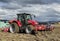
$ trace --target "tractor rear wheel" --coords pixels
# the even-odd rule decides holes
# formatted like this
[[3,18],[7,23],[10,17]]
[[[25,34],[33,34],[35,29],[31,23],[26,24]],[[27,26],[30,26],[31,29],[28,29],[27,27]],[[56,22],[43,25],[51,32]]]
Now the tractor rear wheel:
[[18,23],[12,23],[10,27],[10,32],[13,33],[18,33],[19,32],[19,28],[17,24]]

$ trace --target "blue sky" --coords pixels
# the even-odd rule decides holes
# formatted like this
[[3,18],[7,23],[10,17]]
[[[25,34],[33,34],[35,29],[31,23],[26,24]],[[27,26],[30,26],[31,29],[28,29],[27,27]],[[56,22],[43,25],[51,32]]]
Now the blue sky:
[[16,14],[19,13],[25,13],[23,12],[28,13],[31,14],[29,13],[36,15],[38,17],[34,18],[39,21],[59,21],[60,19],[60,0],[0,0],[0,19],[7,19],[11,20],[17,17]]

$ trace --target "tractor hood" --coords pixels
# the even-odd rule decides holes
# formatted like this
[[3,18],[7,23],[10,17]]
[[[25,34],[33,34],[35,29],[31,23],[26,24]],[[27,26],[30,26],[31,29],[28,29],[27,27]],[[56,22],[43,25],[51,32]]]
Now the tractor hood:
[[33,25],[37,25],[39,23],[34,20],[28,20],[28,23]]

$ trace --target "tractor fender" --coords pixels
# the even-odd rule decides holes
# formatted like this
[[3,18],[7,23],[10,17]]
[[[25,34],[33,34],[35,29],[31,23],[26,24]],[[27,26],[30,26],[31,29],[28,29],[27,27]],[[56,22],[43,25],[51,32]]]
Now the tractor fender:
[[10,20],[9,22],[10,24],[14,22],[17,23],[17,24],[20,28],[22,25],[20,21],[16,20]]
[[28,20],[28,23],[34,26],[38,24],[39,23],[34,20]]

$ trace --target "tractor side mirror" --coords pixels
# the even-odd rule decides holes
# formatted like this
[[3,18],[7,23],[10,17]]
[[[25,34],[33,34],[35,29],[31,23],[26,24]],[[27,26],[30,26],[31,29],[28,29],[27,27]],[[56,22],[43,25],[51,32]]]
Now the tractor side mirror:
[[35,18],[36,18],[35,14],[34,17]]
[[33,14],[31,15],[35,18],[37,17]]

